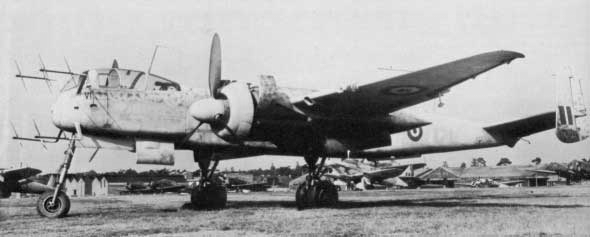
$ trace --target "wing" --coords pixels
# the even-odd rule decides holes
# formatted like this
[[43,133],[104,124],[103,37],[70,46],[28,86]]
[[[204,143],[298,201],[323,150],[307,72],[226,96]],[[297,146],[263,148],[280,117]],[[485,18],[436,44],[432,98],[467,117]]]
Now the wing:
[[510,181],[500,182],[500,184],[509,185],[513,185],[521,183],[523,183],[526,181],[522,180],[518,180],[514,181]]
[[160,188],[158,188],[159,191],[170,192],[180,191],[185,188],[187,187],[184,185],[174,185],[172,186],[168,186]]
[[247,189],[265,189],[270,187],[272,185],[270,185],[266,183],[252,183],[250,184],[245,184],[235,185],[231,185],[232,188]]
[[403,172],[408,166],[406,165],[407,166],[399,167],[392,167],[369,172],[367,172],[367,175],[371,180],[376,179],[385,179],[389,178],[396,177],[402,174]]
[[41,170],[36,169],[26,167],[28,168],[21,168],[9,170],[4,171],[1,175],[3,176],[5,180],[12,180],[16,181],[30,177],[35,175],[41,173]]
[[524,58],[523,54],[510,51],[495,51],[481,54],[410,73],[403,75],[379,81],[358,86],[352,86],[343,90],[319,93],[292,100],[295,107],[306,114],[324,117],[363,115],[367,116],[385,114],[410,106],[432,99],[453,86],[503,64],[508,63],[517,58]]

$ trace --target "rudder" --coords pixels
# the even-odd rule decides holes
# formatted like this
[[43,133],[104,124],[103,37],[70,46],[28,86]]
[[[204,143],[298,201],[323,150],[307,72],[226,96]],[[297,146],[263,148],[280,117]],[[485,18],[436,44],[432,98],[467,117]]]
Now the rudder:
[[590,118],[584,99],[580,80],[574,77],[570,75],[564,78],[564,75],[556,75],[557,88],[558,92],[557,97],[556,124],[556,136],[561,142],[568,143],[574,143],[584,140],[590,136]]

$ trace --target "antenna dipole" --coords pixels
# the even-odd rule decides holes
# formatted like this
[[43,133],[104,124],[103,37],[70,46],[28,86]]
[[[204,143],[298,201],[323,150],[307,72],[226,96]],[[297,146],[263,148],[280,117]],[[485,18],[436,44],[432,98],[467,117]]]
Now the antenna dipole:
[[152,67],[157,53],[159,47],[163,47],[160,45],[155,45],[155,47],[151,60],[150,64],[146,73],[146,89],[148,84],[148,83],[150,76]]

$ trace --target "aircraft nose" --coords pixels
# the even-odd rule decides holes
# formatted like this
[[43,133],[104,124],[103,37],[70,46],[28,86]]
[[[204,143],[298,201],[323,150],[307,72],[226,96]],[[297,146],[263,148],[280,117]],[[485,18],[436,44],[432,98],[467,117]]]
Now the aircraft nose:
[[71,121],[72,113],[73,113],[71,103],[71,99],[69,93],[61,93],[58,97],[54,104],[51,105],[51,114],[52,120],[55,126],[61,129],[65,129],[66,130],[70,129],[74,127],[73,121]]

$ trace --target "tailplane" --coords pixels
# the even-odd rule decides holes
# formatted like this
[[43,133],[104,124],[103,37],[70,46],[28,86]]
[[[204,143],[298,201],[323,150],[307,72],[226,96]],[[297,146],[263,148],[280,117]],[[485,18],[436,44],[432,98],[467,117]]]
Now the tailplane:
[[587,105],[584,100],[584,95],[582,90],[581,81],[570,73],[569,74],[555,75],[557,86],[557,100],[556,123],[556,135],[559,140],[565,143],[573,143],[581,141],[589,137],[590,135],[590,117]]

